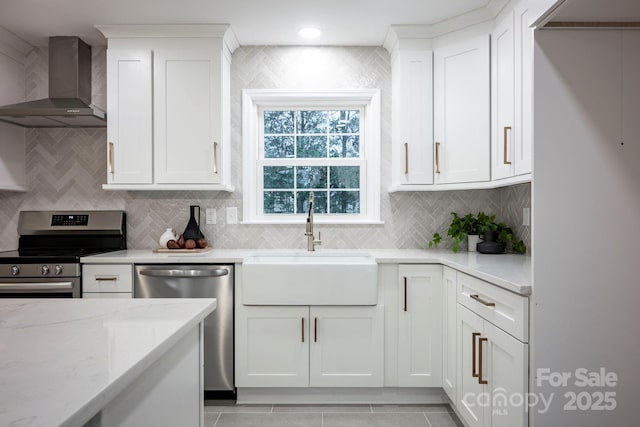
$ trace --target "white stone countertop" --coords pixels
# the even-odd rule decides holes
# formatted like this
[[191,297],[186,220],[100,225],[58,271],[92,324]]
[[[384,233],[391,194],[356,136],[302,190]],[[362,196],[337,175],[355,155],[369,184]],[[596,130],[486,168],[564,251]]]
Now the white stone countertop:
[[81,426],[89,420],[210,313],[216,308],[216,299],[0,299],[0,426]]
[[[317,249],[313,255],[350,253],[369,254],[380,264],[385,263],[429,263],[445,265],[496,285],[513,292],[523,295],[530,295],[532,291],[531,264],[531,257],[517,254],[501,254],[495,255],[472,252],[464,252],[454,253],[450,250],[390,249],[363,249],[347,250]],[[142,250],[132,249],[102,254],[81,258],[82,263],[135,263],[139,264],[150,263],[174,263],[178,264],[215,263],[243,263],[245,259],[257,254],[296,253],[308,253],[300,249],[282,250],[236,249],[215,249],[209,252],[189,254],[177,253],[155,253],[150,250]]]

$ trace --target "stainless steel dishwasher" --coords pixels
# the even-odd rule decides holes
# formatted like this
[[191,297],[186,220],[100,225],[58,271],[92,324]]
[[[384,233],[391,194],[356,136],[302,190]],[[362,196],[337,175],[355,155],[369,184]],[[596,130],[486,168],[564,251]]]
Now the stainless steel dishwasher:
[[204,390],[210,395],[216,393],[225,398],[225,392],[234,392],[234,345],[233,341],[234,273],[233,265],[212,265],[208,264],[180,265],[152,264],[154,265],[135,265],[134,298],[217,298],[217,309],[204,320]]

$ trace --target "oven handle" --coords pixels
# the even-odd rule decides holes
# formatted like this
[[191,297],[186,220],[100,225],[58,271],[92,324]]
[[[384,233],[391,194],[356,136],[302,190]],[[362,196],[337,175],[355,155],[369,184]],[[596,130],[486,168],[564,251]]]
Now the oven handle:
[[0,292],[4,290],[15,291],[29,291],[52,290],[59,290],[72,289],[73,287],[72,282],[57,282],[39,283],[29,282],[27,283],[0,283]]
[[159,270],[150,269],[146,270],[140,270],[139,274],[152,277],[176,277],[180,278],[203,277],[219,277],[228,275],[229,271],[226,269],[204,270],[191,269],[187,270],[175,269]]

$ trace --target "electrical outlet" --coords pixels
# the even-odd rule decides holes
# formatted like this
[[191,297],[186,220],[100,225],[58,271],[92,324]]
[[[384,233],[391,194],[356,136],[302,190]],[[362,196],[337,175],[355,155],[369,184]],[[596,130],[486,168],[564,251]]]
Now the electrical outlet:
[[206,224],[216,224],[217,219],[216,210],[215,208],[207,208],[206,211]]
[[531,221],[530,218],[530,208],[526,207],[528,208],[523,208],[523,218],[522,225],[525,226],[530,226]]
[[237,207],[227,207],[226,210],[226,223],[229,224],[237,224],[238,220],[237,211]]

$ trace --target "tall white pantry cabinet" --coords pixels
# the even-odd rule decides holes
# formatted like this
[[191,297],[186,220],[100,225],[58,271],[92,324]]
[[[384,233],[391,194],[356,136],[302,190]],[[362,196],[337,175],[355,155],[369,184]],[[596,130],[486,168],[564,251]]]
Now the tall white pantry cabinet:
[[227,25],[163,26],[104,26],[98,27],[108,39],[107,64],[108,105],[107,146],[107,189],[183,190],[188,189],[217,190],[230,190],[230,73],[231,53],[238,45]]

